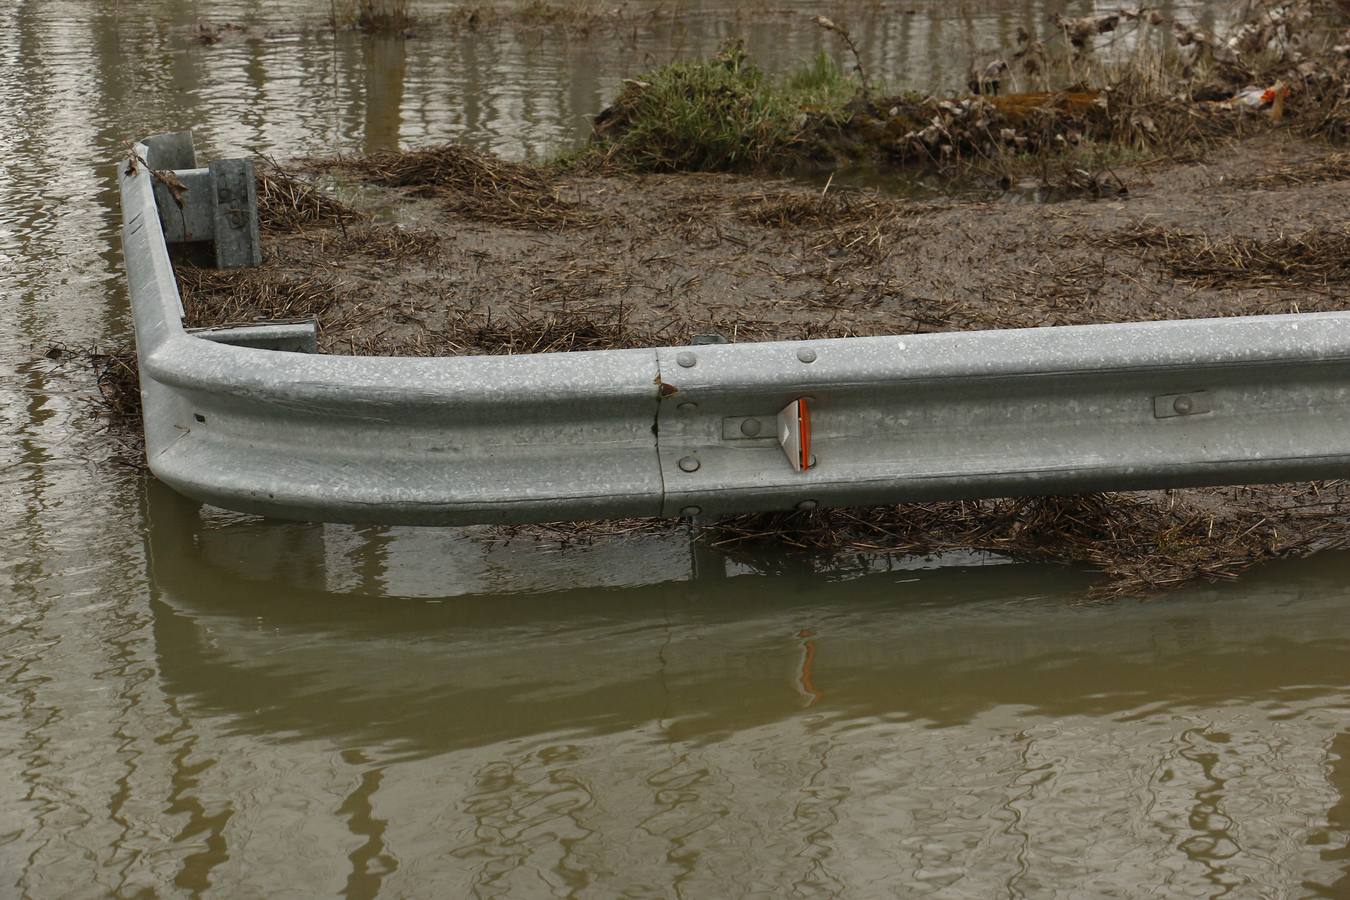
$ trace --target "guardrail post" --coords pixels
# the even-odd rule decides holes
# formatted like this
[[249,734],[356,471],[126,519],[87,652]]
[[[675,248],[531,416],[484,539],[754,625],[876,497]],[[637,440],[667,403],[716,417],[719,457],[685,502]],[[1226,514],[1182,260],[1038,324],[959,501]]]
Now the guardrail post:
[[255,178],[252,161],[245,159],[215,160],[208,165],[215,192],[212,198],[214,229],[215,263],[217,268],[230,268],[256,266],[261,263],[261,255]]

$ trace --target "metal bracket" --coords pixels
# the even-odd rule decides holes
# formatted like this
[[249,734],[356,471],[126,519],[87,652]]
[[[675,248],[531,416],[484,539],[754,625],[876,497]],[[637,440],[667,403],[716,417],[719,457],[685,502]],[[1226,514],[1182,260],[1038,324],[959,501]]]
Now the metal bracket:
[[154,170],[153,191],[166,241],[171,244],[210,242],[213,246],[213,263],[218,268],[254,267],[261,263],[261,254],[255,177],[252,161],[247,159],[214,160],[205,168],[197,167],[190,132],[157,136],[147,140],[148,156],[146,163]]
[[316,322],[279,322],[253,325],[218,328],[189,329],[187,333],[213,342],[251,348],[306,353],[318,353],[317,326]]

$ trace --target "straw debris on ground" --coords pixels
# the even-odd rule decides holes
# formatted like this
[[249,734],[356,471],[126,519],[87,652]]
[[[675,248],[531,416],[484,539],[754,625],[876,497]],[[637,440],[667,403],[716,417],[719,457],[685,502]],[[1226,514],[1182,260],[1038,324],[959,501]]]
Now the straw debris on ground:
[[409,189],[411,195],[438,200],[445,210],[489,223],[527,229],[591,228],[601,224],[602,218],[578,202],[562,197],[550,172],[542,167],[506,161],[459,145],[451,144],[405,151],[384,151],[366,156],[307,160],[308,167],[343,173],[350,177],[383,187]]
[[1227,235],[1217,239],[1182,229],[1140,225],[1106,237],[1101,241],[1103,245],[1134,248],[1164,267],[1175,280],[1204,288],[1268,288],[1286,290],[1293,288],[1324,288],[1350,283],[1350,227],[1343,225],[1321,225],[1299,233],[1257,238],[1241,235]]
[[1227,580],[1262,562],[1350,546],[1350,485],[1339,481],[1298,485],[1178,490],[1158,493],[1097,493],[1074,496],[950,502],[730,517],[712,526],[704,538],[713,546],[734,551],[767,543],[822,554],[867,553],[926,555],[956,550],[977,550],[1028,561],[1089,565],[1106,576],[1094,592],[1100,596],[1155,594],[1197,579]]
[[294,232],[309,226],[332,225],[343,227],[364,221],[366,217],[321,189],[269,160],[260,162],[255,168],[256,193],[260,228],[265,232]]

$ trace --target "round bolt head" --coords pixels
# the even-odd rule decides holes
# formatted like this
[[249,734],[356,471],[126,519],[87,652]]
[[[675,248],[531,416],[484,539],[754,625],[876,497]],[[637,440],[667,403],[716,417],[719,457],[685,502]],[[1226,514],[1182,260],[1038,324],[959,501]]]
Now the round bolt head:
[[800,511],[807,512],[817,509],[819,505],[817,501],[808,499],[800,502],[797,504],[796,509]]
[[697,359],[694,353],[688,351],[684,351],[677,354],[676,360],[679,366],[686,368],[692,367],[696,365]]
[[698,408],[697,403],[687,401],[678,405],[678,410],[686,414],[695,412]]
[[1192,399],[1188,396],[1178,396],[1173,403],[1173,408],[1176,413],[1184,415],[1190,412],[1193,408],[1193,404]]
[[748,437],[754,437],[760,434],[762,428],[762,424],[758,419],[752,418],[747,418],[741,422],[740,429],[742,434]]
[[681,509],[681,514],[683,517],[690,518],[695,517],[701,514],[701,508],[697,506],[688,506]]
[[797,350],[797,358],[803,363],[811,363],[815,361],[817,357],[816,351],[805,347]]
[[682,458],[678,461],[678,465],[681,470],[687,473],[692,473],[696,471],[700,468],[700,461],[696,458],[691,456],[687,456]]

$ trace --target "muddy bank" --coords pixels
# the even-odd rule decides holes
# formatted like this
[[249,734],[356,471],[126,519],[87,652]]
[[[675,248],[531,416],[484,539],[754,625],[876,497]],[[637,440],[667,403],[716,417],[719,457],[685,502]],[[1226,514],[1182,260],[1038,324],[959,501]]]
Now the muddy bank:
[[800,171],[861,163],[893,166],[931,165],[946,171],[981,171],[1005,181],[1051,161],[1070,160],[1093,173],[1134,151],[1177,158],[1198,154],[1222,139],[1291,123],[1303,134],[1344,139],[1350,117],[1350,7],[1338,0],[1262,0],[1244,6],[1240,18],[1222,34],[1211,34],[1189,19],[1144,6],[1080,18],[1050,15],[1052,35],[1043,40],[1019,27],[1015,45],[968,54],[967,94],[942,97],[890,90],[863,62],[863,51],[845,23],[820,14],[809,20],[829,35],[853,63],[842,68],[825,54],[782,79],[768,78],[736,39],[707,60],[673,62],[628,79],[612,104],[597,116],[591,154],[611,164],[644,171]]
[[[926,332],[1345,309],[1350,295],[1349,166],[1336,148],[1280,134],[1222,146],[1204,162],[1142,164],[1116,171],[1123,193],[1040,205],[980,192],[907,200],[880,192],[733,175],[590,174],[504,162],[453,146],[327,164],[340,178],[362,182],[363,212],[342,206],[301,179],[272,170],[262,178],[266,260],[261,269],[230,273],[184,268],[179,272],[190,326],[225,325],[276,317],[316,319],[323,352],[394,355],[522,353],[678,344],[710,332],[738,341]],[[921,553],[977,548],[1021,558],[1089,564],[1104,572],[1103,593],[1156,591],[1195,578],[1227,578],[1260,561],[1350,544],[1349,487],[1335,483],[919,505],[731,518],[708,528],[702,539],[731,552],[774,546],[796,554]],[[512,530],[555,545],[625,531],[675,527],[667,521]]]
[[[244,274],[201,272],[190,274],[189,317],[196,326],[253,320],[275,310],[317,317],[325,352],[414,355],[580,348],[594,331],[596,346],[647,346],[685,342],[694,335],[716,331],[733,340],[895,334],[1342,309],[1346,294],[1347,205],[1350,193],[1345,155],[1322,144],[1280,135],[1230,144],[1199,163],[1130,166],[1115,171],[1121,193],[1042,204],[1019,202],[1020,194],[973,193],[907,201],[873,190],[808,187],[795,182],[726,175],[574,175],[504,163],[453,146],[430,151],[415,175],[374,160],[364,172],[366,204],[383,214],[295,222],[276,212],[263,268]],[[541,346],[528,335],[566,324],[578,327],[577,346]]]

